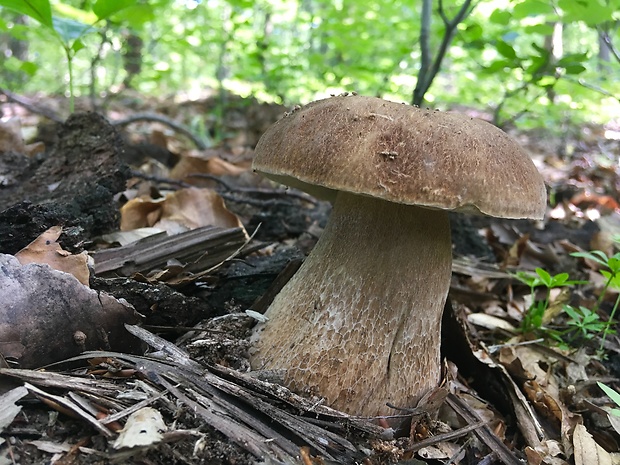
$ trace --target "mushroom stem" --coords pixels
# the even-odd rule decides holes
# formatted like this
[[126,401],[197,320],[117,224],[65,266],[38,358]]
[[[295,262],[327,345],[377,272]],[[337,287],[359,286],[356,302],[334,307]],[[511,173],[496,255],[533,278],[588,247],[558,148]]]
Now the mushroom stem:
[[252,337],[254,350],[250,360],[254,369],[283,371],[285,384],[295,390],[324,396],[329,406],[352,414],[373,416],[391,413],[385,402],[404,407],[412,406],[440,381],[440,324],[451,276],[451,246],[449,221],[447,212],[393,203],[369,197],[338,192],[329,221],[319,241],[300,269],[276,297],[266,313],[269,320],[257,326]]

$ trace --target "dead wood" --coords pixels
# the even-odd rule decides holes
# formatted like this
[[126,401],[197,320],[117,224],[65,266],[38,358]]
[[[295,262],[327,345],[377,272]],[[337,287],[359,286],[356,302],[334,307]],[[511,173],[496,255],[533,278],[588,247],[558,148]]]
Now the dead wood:
[[210,226],[206,226],[175,235],[169,236],[165,233],[158,234],[126,246],[98,251],[92,254],[95,261],[95,273],[100,276],[129,276],[139,273],[146,273],[157,268],[164,268],[168,261],[173,259],[185,265],[182,271],[190,273],[197,273],[210,268],[225,260],[247,241],[245,231],[241,228],[231,228],[227,229]]

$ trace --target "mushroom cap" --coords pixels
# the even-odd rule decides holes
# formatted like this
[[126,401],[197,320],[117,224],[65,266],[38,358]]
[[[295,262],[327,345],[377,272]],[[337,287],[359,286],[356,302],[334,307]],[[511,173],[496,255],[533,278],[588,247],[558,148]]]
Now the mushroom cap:
[[334,200],[338,191],[370,196],[393,202],[439,209],[462,211],[506,218],[543,218],[546,206],[546,191],[543,179],[527,153],[507,134],[490,123],[458,113],[434,111],[372,97],[345,95],[316,101],[289,113],[269,128],[258,142],[253,166],[254,170],[275,181],[307,192],[321,199]]

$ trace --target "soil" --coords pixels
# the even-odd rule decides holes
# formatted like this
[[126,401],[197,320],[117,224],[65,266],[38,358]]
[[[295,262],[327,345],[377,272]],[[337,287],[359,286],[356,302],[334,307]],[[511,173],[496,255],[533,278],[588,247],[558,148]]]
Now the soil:
[[[218,373],[214,366],[247,372],[248,336],[254,321],[244,313],[247,309],[262,311],[267,304],[263,296],[273,294],[278,277],[289,264],[298,265],[313,247],[331,211],[328,203],[292,196],[270,190],[245,190],[242,185],[221,183],[216,186],[230,210],[239,215],[254,241],[273,246],[266,252],[250,254],[231,260],[198,283],[172,287],[143,277],[91,278],[91,288],[126,300],[144,317],[143,326],[187,351],[194,362],[200,362],[208,374]],[[126,140],[116,127],[94,112],[74,114],[57,131],[53,149],[40,158],[28,159],[14,153],[0,166],[12,181],[0,189],[0,253],[14,254],[51,226],[64,225],[61,245],[73,253],[92,248],[97,236],[119,229],[118,194],[124,190],[131,173],[126,163],[154,158],[166,164],[174,163],[169,151],[137,144],[126,150]],[[84,422],[50,402],[31,397],[23,401],[23,409],[3,433],[14,464],[102,464],[117,463],[159,465],[182,464],[216,464],[239,465],[255,463],[255,457],[239,443],[207,424],[198,413],[171,396],[164,396],[153,405],[163,413],[166,424],[181,432],[156,447],[119,452]],[[445,357],[458,367],[460,379],[474,389],[506,421],[505,442],[515,449],[519,437],[507,389],[494,370],[473,355],[472,330],[462,306],[455,300],[454,309],[449,301],[444,317],[442,350]],[[434,423],[428,418],[402,430],[403,440],[386,441],[324,415],[313,417],[300,407],[291,407],[275,386],[274,392],[260,391],[251,381],[234,379],[238,384],[249,383],[257,400],[270,402],[285,413],[309,419],[352,442],[359,450],[374,451],[371,459],[341,451],[336,463],[400,463],[409,465],[425,463],[402,452],[409,436]],[[453,214],[451,218],[454,255],[496,265],[507,257],[498,252],[499,245],[478,232],[504,227],[504,221]],[[582,221],[577,228],[551,222],[541,229],[534,222],[518,221],[509,224],[510,232],[547,246],[562,238],[586,250],[598,228],[592,221]],[[235,100],[225,120],[230,124],[248,117],[254,120],[236,140],[252,148],[265,127],[282,113],[283,108]],[[126,379],[100,361],[91,365],[82,361],[59,367],[69,374],[97,372],[88,378],[113,380],[123,393],[140,380],[156,384],[155,375],[136,366]],[[254,414],[257,425],[273,427],[301,447],[308,441],[271,421],[266,414],[229,394],[227,399],[244,412]],[[466,449],[464,463],[500,463],[490,455],[485,455],[484,446],[477,438]],[[35,440],[57,446],[69,445],[56,456]],[[18,383],[3,375],[0,387],[4,393]],[[618,377],[617,353],[608,359],[612,375]],[[567,262],[552,262],[549,271],[566,271]],[[310,456],[303,465],[332,462]],[[68,390],[49,388],[53,392],[65,394]],[[190,111],[191,103],[176,110]],[[479,292],[487,296],[496,289]],[[525,457],[518,449],[514,454]],[[232,144],[233,137],[224,142]]]
[[75,250],[98,235],[118,229],[119,211],[113,197],[123,190],[130,175],[129,168],[120,161],[124,146],[119,132],[101,116],[95,113],[79,113],[71,116],[60,128],[55,146],[43,159],[21,165],[23,171],[17,176],[24,181],[0,190],[0,250],[4,253],[16,253],[49,227],[59,225],[69,228],[60,242],[70,250]]

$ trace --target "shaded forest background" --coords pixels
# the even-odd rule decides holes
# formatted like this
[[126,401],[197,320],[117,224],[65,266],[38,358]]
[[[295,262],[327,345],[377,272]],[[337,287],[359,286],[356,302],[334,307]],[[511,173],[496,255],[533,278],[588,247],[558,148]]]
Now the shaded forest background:
[[[91,106],[102,110],[113,98],[151,96],[173,103],[214,94],[224,99],[227,91],[265,101],[292,105],[346,90],[443,109],[469,107],[490,113],[495,123],[503,127],[515,123],[524,128],[540,127],[562,132],[583,122],[608,123],[620,114],[620,0],[478,0],[361,1],[343,0],[67,0],[63,2],[44,0],[0,0],[0,86],[15,93],[86,96]],[[204,120],[191,122],[197,131],[205,127]]]

